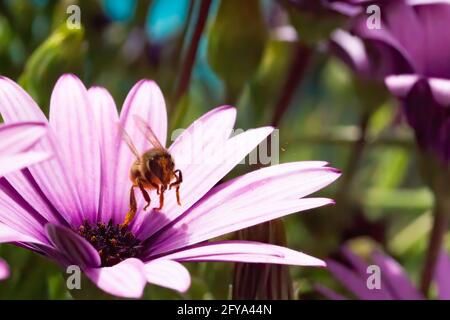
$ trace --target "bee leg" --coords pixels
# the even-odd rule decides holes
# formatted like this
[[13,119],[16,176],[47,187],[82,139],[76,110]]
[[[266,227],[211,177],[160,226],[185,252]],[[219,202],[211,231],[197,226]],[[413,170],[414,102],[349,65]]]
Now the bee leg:
[[159,187],[156,183],[150,182],[151,186],[152,186],[156,189],[157,193],[157,195],[160,195],[160,192]]
[[161,190],[159,192],[159,196],[160,204],[159,208],[155,209],[157,210],[161,210],[163,208],[164,204],[164,197],[165,187],[161,186]]
[[170,191],[172,187],[177,186],[183,182],[182,174],[181,170],[177,169],[179,170],[175,170],[173,173],[176,179],[177,180],[169,185],[169,189]]
[[[169,189],[169,190],[173,187],[175,187],[176,193],[177,203],[180,207],[181,205],[179,191],[181,182],[183,181],[182,174],[181,170],[176,170],[175,169],[174,174],[176,178],[176,181],[170,184]],[[177,174],[178,172],[178,176]]]
[[177,203],[180,207],[181,205],[179,191],[180,187],[181,186],[177,185],[175,191],[176,189],[176,195]]
[[120,225],[123,227],[125,227],[129,225],[129,224],[133,219],[136,214],[137,210],[137,204],[134,191],[134,186],[132,186],[130,190],[130,208],[126,215],[124,222]]
[[140,180],[138,183],[138,186],[144,198],[147,203],[145,207],[144,208],[144,212],[150,205],[151,201],[150,197],[148,193],[143,186],[143,185]]

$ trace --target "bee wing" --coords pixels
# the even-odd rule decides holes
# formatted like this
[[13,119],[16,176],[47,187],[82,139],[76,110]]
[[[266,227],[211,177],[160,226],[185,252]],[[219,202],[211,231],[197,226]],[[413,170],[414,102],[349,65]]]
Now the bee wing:
[[131,139],[131,138],[126,131],[119,122],[117,125],[119,134],[120,134],[122,138],[126,143],[132,152],[136,157],[138,159],[140,159],[140,155],[137,149]]
[[137,115],[133,115],[133,117],[138,128],[144,135],[149,142],[156,148],[160,148],[165,149],[163,145],[162,145],[157,137],[153,131],[146,123],[142,118]]

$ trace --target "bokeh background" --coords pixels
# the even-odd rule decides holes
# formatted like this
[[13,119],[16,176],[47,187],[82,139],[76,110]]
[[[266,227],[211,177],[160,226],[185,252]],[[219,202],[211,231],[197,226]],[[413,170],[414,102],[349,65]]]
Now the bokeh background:
[[[293,1],[255,0],[169,0],[108,0],[100,1],[0,0],[0,74],[19,82],[35,99],[44,111],[48,108],[51,89],[61,73],[72,72],[78,75],[87,86],[100,85],[109,89],[119,107],[134,83],[143,78],[155,79],[164,93],[169,110],[170,128],[182,128],[207,111],[221,104],[232,104],[238,107],[238,127],[245,129],[257,126],[275,124],[280,130],[280,162],[307,160],[326,160],[344,173],[339,182],[323,190],[323,195],[337,200],[337,205],[289,216],[284,220],[288,247],[322,258],[331,257],[337,258],[341,245],[346,242],[356,253],[365,256],[378,246],[397,259],[417,283],[430,226],[433,197],[420,178],[416,161],[414,140],[410,129],[402,122],[396,102],[387,96],[382,86],[362,82],[330,48],[328,38],[331,30],[346,23],[344,17],[315,7],[299,9]],[[71,299],[60,269],[39,256],[13,246],[0,245],[0,255],[11,265],[12,277],[0,283],[0,298],[21,299]],[[193,277],[192,288],[184,295],[153,286],[147,286],[144,299],[230,299],[233,264],[219,263],[188,264]],[[291,267],[295,299],[322,299],[313,288],[319,282],[340,292],[346,292],[325,269]],[[75,3],[81,10],[81,29],[67,29],[68,7]],[[230,177],[254,169],[241,165],[231,173]],[[205,27],[196,35],[198,21],[205,18]],[[187,82],[183,79],[184,71],[191,75]],[[197,50],[192,57],[193,43]],[[192,74],[187,68],[192,64]]]

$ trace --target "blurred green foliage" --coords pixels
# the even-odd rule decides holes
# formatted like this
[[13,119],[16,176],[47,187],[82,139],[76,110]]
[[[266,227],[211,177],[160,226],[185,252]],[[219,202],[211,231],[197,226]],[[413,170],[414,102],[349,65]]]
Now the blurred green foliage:
[[[183,14],[191,19],[179,23],[183,28],[163,39],[154,40],[148,34],[147,12],[153,1],[138,1],[131,17],[115,21],[105,13],[104,1],[50,1],[0,0],[0,73],[19,82],[47,113],[52,86],[60,74],[67,72],[77,73],[87,85],[103,85],[111,92],[119,109],[132,84],[143,77],[158,81],[170,107],[178,112],[169,114],[170,122],[184,128],[207,110],[224,103],[236,103],[238,107],[238,125],[246,128],[268,124],[290,68],[296,41],[276,37],[267,12],[276,2],[252,0],[241,1],[231,0],[214,1],[202,41],[203,45],[198,52],[188,94],[175,107],[170,103],[196,14]],[[285,218],[289,247],[320,257],[333,256],[343,242],[356,239],[359,248],[382,246],[403,264],[414,277],[418,275],[430,221],[430,214],[433,198],[420,179],[411,132],[403,125],[395,121],[398,114],[395,103],[357,80],[342,62],[315,46],[341,21],[321,19],[307,12],[300,13],[290,9],[284,13],[286,21],[290,20],[314,51],[314,56],[280,126],[280,162],[307,160],[327,160],[333,167],[345,168],[359,134],[359,119],[364,110],[371,109],[366,147],[351,183],[343,191],[347,198],[345,206],[340,204]],[[11,265],[12,277],[0,283],[0,298],[25,299],[70,299],[61,270],[44,258],[10,245],[1,245],[0,254]],[[199,263],[189,265],[193,279],[191,288],[184,296],[155,286],[147,286],[145,294],[146,299],[229,299],[232,265],[223,263]],[[342,289],[324,269],[291,267],[297,298],[321,298],[313,291],[313,284],[318,282],[337,289]],[[71,3],[81,7],[82,29],[68,29],[64,21],[68,16],[66,9]],[[320,193],[333,199],[340,187],[338,182]],[[247,167],[239,166],[229,176],[248,171]]]

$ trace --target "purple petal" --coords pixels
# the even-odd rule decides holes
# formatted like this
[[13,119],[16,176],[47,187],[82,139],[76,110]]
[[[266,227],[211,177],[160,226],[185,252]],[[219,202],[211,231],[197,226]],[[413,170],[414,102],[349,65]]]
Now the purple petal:
[[51,224],[47,224],[46,229],[47,235],[54,246],[72,263],[78,265],[82,268],[89,267],[99,267],[101,264],[100,256],[90,243],[70,229],[64,227]]
[[[167,116],[164,98],[161,91],[155,82],[148,80],[141,80],[130,91],[124,103],[120,116],[120,124],[124,128],[131,138],[138,151],[143,153],[152,147],[150,143],[138,128],[132,116],[137,115],[146,121],[160,141],[162,145],[166,145],[167,127]],[[117,168],[116,172],[121,173],[116,177],[115,194],[115,209],[113,215],[117,223],[122,223],[128,209],[129,203],[129,191],[131,184],[129,177],[129,171],[132,164],[136,159],[133,154],[125,143],[121,140],[120,148],[116,156],[118,160]]]
[[450,267],[450,259],[447,254],[443,251],[441,251],[436,268],[435,275],[435,280],[437,285],[438,291],[438,295],[440,300],[450,300],[450,279],[449,275]]
[[327,298],[331,300],[347,300],[347,298],[339,294],[327,287],[323,286],[319,284],[317,284],[314,286],[317,291]]
[[47,122],[47,119],[41,110],[27,93],[13,81],[0,75],[0,112],[6,124],[7,123],[22,121],[28,121]]
[[331,260],[327,260],[327,266],[330,271],[333,275],[336,278],[347,288],[360,299],[365,300],[390,300],[394,298],[392,296],[384,285],[379,289],[369,289],[367,285],[367,280],[370,275],[365,273],[364,274],[360,274],[353,271],[339,263],[335,262]]
[[112,97],[106,89],[98,87],[93,87],[88,90],[88,97],[93,110],[95,122],[95,126],[97,130],[99,138],[101,153],[101,182],[99,211],[103,222],[108,222],[112,215],[115,204],[115,195],[116,185],[115,178],[117,174],[116,169],[117,164],[118,144],[117,145],[118,133],[117,126],[119,119],[116,106]]
[[397,52],[395,59],[399,65],[405,61],[410,65],[405,70],[421,72],[425,71],[425,54],[423,50],[426,36],[414,9],[403,1],[389,1],[386,5],[381,8],[382,16],[382,24],[380,29],[371,29],[367,27],[367,15],[363,12],[355,22],[353,32],[358,36],[372,43],[383,43],[388,50],[393,50]]
[[[64,218],[66,221],[71,222],[74,213],[80,211],[80,205],[74,194],[74,190],[71,179],[67,176],[67,170],[64,166],[64,162],[59,154],[58,145],[53,130],[49,128],[47,136],[39,141],[33,149],[37,151],[44,151],[53,154],[53,158],[30,167],[31,174],[41,192]],[[41,110],[29,95],[19,86],[11,80],[4,77],[0,77],[0,113],[6,123],[10,123],[22,121],[34,121],[47,123],[47,119]],[[7,179],[19,193],[23,195],[28,199],[31,198],[28,191],[36,186],[28,186],[30,180],[19,176],[14,179],[10,179],[10,174]],[[44,217],[47,217],[51,222],[50,215],[40,210],[45,210],[44,200],[37,208]]]
[[366,274],[366,272],[368,265],[363,259],[353,253],[348,247],[344,245],[341,249],[341,250],[347,261],[351,262],[350,263],[357,273],[362,274]]
[[358,37],[352,35],[348,32],[341,29],[339,29],[332,33],[331,40],[331,49],[335,52],[337,56],[345,62],[350,68],[354,70],[358,73],[362,75],[369,76],[370,68],[370,63],[367,54],[366,49],[362,40]]
[[[424,52],[426,69],[425,74],[430,77],[441,77],[448,78],[450,73],[450,32],[448,32],[448,22],[450,19],[450,2],[438,4],[438,3],[418,5],[414,6],[418,17],[421,23],[420,27],[425,36],[426,42],[422,43],[416,38],[417,36],[413,33],[405,36],[411,38],[411,42],[415,42]],[[410,29],[407,31],[412,33],[411,26],[406,26]],[[397,24],[401,24],[404,22],[397,22]]]
[[258,170],[229,181],[213,189],[199,202],[172,226],[162,233],[152,248],[155,252],[160,253],[190,245],[264,222],[284,216],[288,214],[313,208],[333,203],[330,199],[317,198],[299,199],[318,190],[319,190],[337,179],[341,175],[335,169],[315,166],[309,168],[300,162],[274,166]]
[[406,98],[416,83],[419,79],[419,76],[411,74],[407,75],[389,76],[385,80],[386,85],[391,92],[393,94],[397,97],[401,99]]
[[388,285],[391,289],[392,295],[393,293],[395,299],[404,300],[419,300],[424,299],[408,278],[404,270],[395,260],[390,257],[379,252],[375,252],[373,255],[373,261],[380,267],[382,276],[385,281],[383,281],[383,284]]
[[433,95],[433,97],[437,103],[443,106],[450,106],[450,80],[446,79],[430,78],[428,81],[429,84]]
[[164,287],[172,289],[178,291],[182,293],[186,292],[190,286],[191,282],[190,274],[186,268],[179,263],[175,261],[168,260],[164,258],[150,261],[146,263],[144,268],[146,277],[148,282]]
[[47,131],[45,123],[37,122],[21,122],[19,123],[13,123],[4,125],[0,125],[0,158],[7,156],[16,154],[24,151],[28,149],[36,143],[40,139],[45,135]]
[[50,154],[46,152],[34,152],[26,152],[8,156],[0,158],[0,176],[2,176],[21,169],[32,165],[41,162],[50,158]]
[[67,223],[44,194],[34,178],[33,177],[29,169],[23,169],[23,170],[8,174],[5,178],[21,196],[25,199],[28,204],[50,223],[61,224],[67,224]]
[[147,280],[145,275],[144,264],[140,260],[133,258],[129,258],[111,267],[93,268],[86,269],[85,273],[99,288],[108,293],[119,297],[130,298],[139,298],[142,296]]
[[26,201],[4,178],[0,178],[0,222],[17,232],[35,239],[35,242],[47,244],[48,242],[44,230],[45,219],[29,205]]
[[86,89],[80,80],[75,75],[63,75],[57,82],[52,93],[50,105],[50,115],[49,119],[50,125],[54,130],[57,135],[61,152],[61,156],[68,170],[67,173],[74,186],[81,205],[81,212],[78,213],[79,220],[71,220],[75,225],[80,224],[86,219],[93,222],[98,211],[100,187],[100,151],[98,135],[95,127],[94,114],[89,102]]
[[0,243],[19,242],[25,242],[43,244],[42,242],[28,235],[23,234],[2,223],[0,223]]
[[303,253],[279,246],[250,241],[222,241],[199,245],[192,248],[182,250],[168,255],[163,258],[171,259],[184,262],[215,261],[241,262],[252,263],[267,263],[288,265],[309,266],[325,266],[325,262],[321,260]]
[[0,280],[3,280],[9,278],[10,274],[10,270],[8,264],[2,259],[0,259]]

